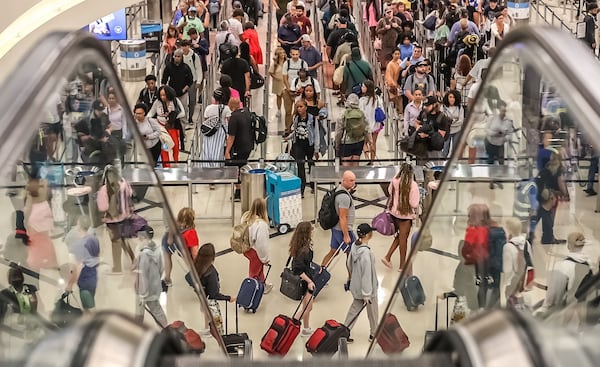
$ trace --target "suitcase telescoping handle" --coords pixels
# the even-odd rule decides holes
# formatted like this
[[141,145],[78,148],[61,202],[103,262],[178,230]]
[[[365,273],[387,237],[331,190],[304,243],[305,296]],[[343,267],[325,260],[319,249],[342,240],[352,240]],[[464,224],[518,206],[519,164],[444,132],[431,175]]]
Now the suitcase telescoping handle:
[[[228,334],[228,303],[230,303],[229,301],[225,301],[225,333]],[[235,332],[236,334],[239,333],[238,324],[238,311],[237,302],[235,305]]]
[[342,241],[336,250],[334,254],[324,266],[324,268],[329,269],[333,268],[334,262],[338,257],[339,254],[343,247],[345,252],[350,248],[352,244],[347,244],[347,245]]
[[456,293],[452,292],[445,292],[440,296],[436,297],[435,316],[435,331],[439,330],[438,329],[439,306],[439,299],[445,299],[446,301],[446,329],[450,328],[449,327],[449,299],[452,298],[457,298],[457,297]]
[[363,303],[363,305],[356,315],[351,319],[348,325],[345,325],[350,329],[364,309],[368,306],[367,305],[371,303],[371,301],[368,301],[368,303]]
[[266,281],[268,277],[272,267],[272,266],[270,263],[265,265],[267,266],[267,271],[265,275],[265,283],[266,285]]
[[[301,320],[308,307],[308,306],[313,300],[315,298],[312,293],[307,292],[301,299],[293,314],[292,315],[292,319],[293,319],[297,321]],[[307,296],[311,297],[310,298],[306,306],[302,311],[300,315],[296,320],[294,317],[302,305],[303,299]]]

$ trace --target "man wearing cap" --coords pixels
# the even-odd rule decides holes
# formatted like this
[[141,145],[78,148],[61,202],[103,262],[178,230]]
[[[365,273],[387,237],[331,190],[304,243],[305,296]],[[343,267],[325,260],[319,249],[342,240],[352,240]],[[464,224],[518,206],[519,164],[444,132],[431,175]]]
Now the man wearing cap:
[[542,306],[535,314],[545,314],[552,313],[563,308],[568,304],[575,302],[575,293],[584,278],[590,270],[589,259],[587,255],[582,252],[587,241],[581,232],[573,232],[569,234],[567,242],[568,253],[566,259],[557,262],[548,275],[546,296]]
[[414,98],[413,94],[416,89],[423,91],[424,96],[433,96],[436,90],[435,82],[432,76],[426,73],[426,69],[429,63],[423,60],[418,63],[415,70],[413,74],[407,76],[405,81],[404,88],[404,94],[407,98],[410,103]]
[[138,322],[143,322],[146,307],[151,314],[163,327],[168,325],[167,318],[159,302],[160,295],[162,291],[162,284],[161,279],[163,271],[163,261],[161,248],[153,241],[154,231],[152,227],[145,225],[137,232],[137,237],[139,241],[139,253],[133,264],[133,272],[135,276],[136,305],[135,318]]
[[311,39],[308,34],[304,34],[301,38],[301,42],[302,46],[300,49],[300,58],[306,62],[308,66],[307,70],[310,77],[316,78],[318,69],[322,66],[322,56],[321,52],[314,47]]
[[595,54],[596,46],[596,28],[597,20],[596,18],[599,10],[597,2],[592,2],[587,4],[587,13],[584,18],[585,28],[585,35],[584,40],[592,49]]
[[392,57],[392,53],[397,47],[398,38],[402,32],[402,20],[394,15],[394,7],[390,5],[385,8],[384,15],[379,21],[376,27],[376,33],[381,40],[381,49],[379,52],[379,58],[383,68],[385,67]]
[[189,40],[190,38],[188,33],[189,29],[194,28],[200,33],[204,33],[204,27],[203,22],[197,15],[197,10],[195,6],[191,6],[188,11],[188,15],[182,16],[177,25],[178,29],[184,40]]
[[431,142],[434,134],[439,134],[444,140],[449,137],[449,132],[452,120],[446,116],[440,110],[440,103],[437,97],[433,96],[427,96],[423,102],[423,109],[419,118],[418,118],[415,126],[417,130],[419,138],[428,141],[428,158],[442,158],[443,141],[441,147],[436,146],[432,146]]

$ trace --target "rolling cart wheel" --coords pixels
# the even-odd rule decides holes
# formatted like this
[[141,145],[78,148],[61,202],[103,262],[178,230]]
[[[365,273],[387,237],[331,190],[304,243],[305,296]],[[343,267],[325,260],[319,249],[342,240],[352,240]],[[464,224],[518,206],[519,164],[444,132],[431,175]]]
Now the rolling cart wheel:
[[280,224],[278,227],[278,231],[280,234],[284,234],[288,232],[289,232],[290,228],[291,227],[287,224]]

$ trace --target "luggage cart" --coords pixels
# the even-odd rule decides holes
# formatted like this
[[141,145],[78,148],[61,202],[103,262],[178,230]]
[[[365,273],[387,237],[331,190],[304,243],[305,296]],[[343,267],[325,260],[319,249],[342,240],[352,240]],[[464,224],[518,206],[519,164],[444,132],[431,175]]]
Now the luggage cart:
[[300,178],[288,172],[276,172],[266,171],[267,211],[272,227],[276,227],[279,233],[283,234],[287,233],[290,229],[295,228],[302,220],[301,182]]

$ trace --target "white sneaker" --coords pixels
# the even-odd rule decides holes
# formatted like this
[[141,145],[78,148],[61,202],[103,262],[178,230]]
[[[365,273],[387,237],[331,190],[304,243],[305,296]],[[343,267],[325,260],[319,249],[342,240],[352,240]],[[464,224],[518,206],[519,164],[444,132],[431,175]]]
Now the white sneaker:
[[266,285],[265,283],[264,294],[268,294],[273,288],[273,284],[271,283],[267,283]]
[[303,336],[309,336],[313,334],[313,329],[309,328],[303,328],[301,334]]

